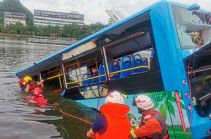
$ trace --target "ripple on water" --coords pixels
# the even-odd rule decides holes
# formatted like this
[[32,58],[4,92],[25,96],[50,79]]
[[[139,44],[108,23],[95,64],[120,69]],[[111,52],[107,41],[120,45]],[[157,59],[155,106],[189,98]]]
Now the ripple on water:
[[[22,93],[18,85],[18,78],[14,74],[15,72],[25,68],[42,59],[52,54],[61,50],[67,46],[47,45],[31,44],[27,44],[22,41],[19,44],[16,39],[8,42],[7,43],[1,42],[0,47],[0,105],[0,139],[48,139],[52,138],[77,139],[86,138],[86,131],[89,130],[90,126],[82,122],[69,117],[63,115],[58,111],[49,106],[42,108],[31,105],[27,105],[25,100],[28,94]],[[57,106],[66,112],[88,120],[90,120],[88,115],[91,113],[94,113],[72,101],[67,101],[62,104]],[[50,93],[45,95],[49,101],[49,102],[54,103],[60,99],[60,96],[51,95]]]

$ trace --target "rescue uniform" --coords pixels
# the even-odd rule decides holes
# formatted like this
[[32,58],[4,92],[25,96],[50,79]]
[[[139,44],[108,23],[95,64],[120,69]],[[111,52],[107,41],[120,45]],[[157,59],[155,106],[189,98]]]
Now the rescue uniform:
[[139,125],[139,127],[133,128],[132,129],[130,132],[130,137],[134,138],[149,139],[169,139],[168,129],[164,119],[160,113],[161,112],[159,112],[155,110],[150,110],[142,116],[141,121]]
[[[27,83],[24,79],[24,78],[20,80],[19,79],[19,84],[20,88],[24,91],[26,89]],[[37,86],[36,82],[34,85],[31,81],[29,84],[30,85],[29,92],[30,92],[36,88]]]
[[31,103],[35,103],[39,105],[46,105],[47,103],[47,102],[43,96],[38,96],[30,95],[25,99]]
[[[95,139],[127,139],[129,138],[130,128],[130,122],[127,116],[125,115],[129,112],[130,108],[128,106],[120,104],[114,103],[107,103],[102,106],[100,110],[101,112],[101,116],[95,121],[97,122],[93,124],[93,130],[95,134]],[[101,123],[103,124],[100,124]],[[99,128],[96,128],[97,127]]]

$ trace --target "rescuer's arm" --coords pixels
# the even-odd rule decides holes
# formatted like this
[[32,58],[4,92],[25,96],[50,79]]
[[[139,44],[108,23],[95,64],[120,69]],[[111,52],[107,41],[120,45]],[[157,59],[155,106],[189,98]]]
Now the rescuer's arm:
[[26,87],[24,90],[26,93],[29,93],[30,89],[30,86],[27,82]]
[[130,132],[130,137],[133,138],[137,138],[149,136],[155,133],[161,133],[162,129],[162,127],[160,123],[157,119],[153,118],[152,118],[148,120],[146,124],[138,128],[132,128]]
[[107,127],[107,121],[104,115],[100,115],[95,122],[91,127],[89,131],[87,133],[87,137],[94,137],[95,133],[100,132],[100,134],[104,133],[106,131]]
[[94,134],[95,134],[92,129],[91,127],[90,129],[87,133],[87,137],[91,137],[94,138]]
[[45,81],[43,80],[39,81],[41,82],[35,83],[39,86],[40,85]]

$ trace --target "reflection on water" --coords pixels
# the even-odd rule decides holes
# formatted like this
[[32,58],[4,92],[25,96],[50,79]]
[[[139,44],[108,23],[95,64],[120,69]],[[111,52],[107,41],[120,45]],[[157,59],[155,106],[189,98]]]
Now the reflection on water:
[[[18,85],[18,80],[14,73],[16,71],[23,69],[44,58],[62,49],[67,46],[32,44],[28,44],[23,40],[18,40],[11,38],[5,40],[0,42],[0,87],[1,91],[0,100],[0,138],[3,139],[45,139],[52,138],[77,139],[86,138],[86,132],[90,129],[90,125],[67,116],[63,115],[59,111],[55,109],[50,105],[44,108],[37,107],[26,103],[25,99],[28,94],[22,93],[21,92]],[[95,116],[95,111],[69,100],[64,101],[56,106],[65,112],[93,122],[90,118]],[[45,94],[44,95],[48,100],[52,104],[61,101],[62,99],[59,95],[52,92],[54,91],[44,90]]]

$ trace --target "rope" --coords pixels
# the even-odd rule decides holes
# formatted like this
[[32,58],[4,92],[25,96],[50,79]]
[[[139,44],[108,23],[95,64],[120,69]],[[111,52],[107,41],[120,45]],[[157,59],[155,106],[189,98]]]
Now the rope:
[[93,124],[94,123],[90,122],[78,117],[71,114],[69,114],[63,111],[56,106],[56,105],[65,101],[65,99],[64,99],[60,102],[56,102],[58,103],[51,104],[52,106],[63,114],[68,116],[79,120],[89,124]]
[[101,89],[99,93],[97,105],[96,116],[96,120],[97,118],[97,113],[99,105],[99,101],[100,95],[103,89],[107,83],[110,78],[116,74],[110,74],[106,81]]
[[[190,59],[189,57],[188,71],[188,81],[190,93],[190,107],[191,105],[190,109],[191,113],[190,114],[190,124],[189,131],[187,139],[189,139],[191,127],[192,115],[192,95],[191,91],[192,93],[191,88],[190,79],[189,75],[190,63]],[[201,38],[195,49],[193,53],[195,53],[196,50],[199,46],[200,45],[203,38],[207,30],[209,24],[211,20],[211,16],[210,18],[205,29]]]

